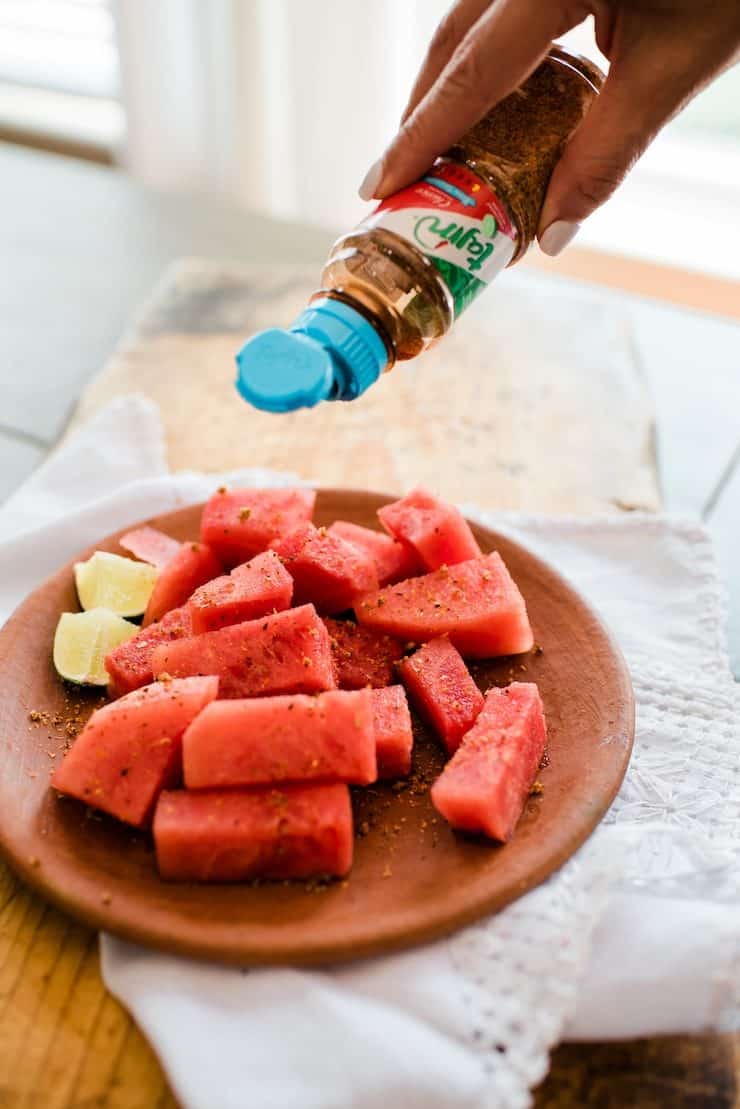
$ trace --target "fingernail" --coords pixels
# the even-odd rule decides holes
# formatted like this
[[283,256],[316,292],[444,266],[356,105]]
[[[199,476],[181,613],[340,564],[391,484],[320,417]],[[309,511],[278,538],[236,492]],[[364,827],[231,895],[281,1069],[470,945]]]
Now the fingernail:
[[378,159],[369,169],[359,189],[359,195],[362,200],[369,201],[374,197],[381,180],[383,167],[382,163],[382,159]]
[[539,238],[539,244],[542,251],[546,254],[553,257],[559,255],[572,240],[578,232],[581,226],[579,222],[556,220],[548,226]]

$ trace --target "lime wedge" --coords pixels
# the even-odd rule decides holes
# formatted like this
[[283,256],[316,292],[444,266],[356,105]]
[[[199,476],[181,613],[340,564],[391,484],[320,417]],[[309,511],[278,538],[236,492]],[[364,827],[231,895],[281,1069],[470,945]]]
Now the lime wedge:
[[157,577],[157,569],[151,565],[106,552],[97,551],[88,561],[75,564],[75,580],[81,607],[86,610],[105,608],[123,617],[140,616],[145,610]]
[[138,627],[104,608],[98,608],[80,613],[62,613],[56,629],[53,650],[54,666],[61,677],[74,683],[105,686],[109,680],[104,665],[105,656],[117,645],[129,639],[139,631]]

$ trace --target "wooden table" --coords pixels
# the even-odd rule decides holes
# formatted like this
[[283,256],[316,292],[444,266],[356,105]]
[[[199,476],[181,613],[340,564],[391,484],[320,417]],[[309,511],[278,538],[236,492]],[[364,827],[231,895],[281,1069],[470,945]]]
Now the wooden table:
[[[19,200],[4,206],[3,255],[16,279],[0,287],[0,339],[7,356],[0,380],[0,460],[7,456],[17,478],[38,460],[61,431],[79,388],[98,369],[134,306],[170,259],[184,253],[266,262],[278,247],[291,264],[320,261],[329,236],[263,220],[196,198],[167,198],[134,187],[119,175],[39,155],[0,150],[0,180]],[[124,1011],[104,990],[99,976],[96,937],[36,899],[0,866],[0,1105],[9,1109],[148,1109],[175,1104],[155,1058]],[[717,531],[728,552],[732,545],[732,507],[740,505],[736,460],[740,437],[737,419],[739,328],[619,294],[601,294],[574,284],[571,291],[626,314],[643,375],[630,376],[620,356],[610,367],[623,366],[609,415],[629,413],[629,390],[638,384],[630,443],[617,469],[571,479],[570,507],[580,509],[657,504],[653,456],[639,444],[650,417],[639,382],[648,382],[658,402],[658,457],[664,502],[725,523]],[[535,1096],[539,1109],[570,1106],[716,1108],[738,1105],[737,1038],[710,1036],[652,1039],[621,1044],[567,1045],[555,1051],[551,1074]],[[506,475],[495,504],[530,508],[533,479],[545,474],[552,457],[542,446],[558,442],[558,428],[547,427],[547,402],[534,405],[535,430],[522,428],[535,447],[524,460],[524,472],[511,472],[518,442],[498,435],[491,454],[491,436],[503,424],[466,428],[460,449],[480,451],[483,443]],[[141,384],[173,371],[180,352],[171,321],[165,327],[145,329],[86,394],[80,417],[133,380]],[[410,442],[396,436],[389,445],[366,439],[385,461],[377,484],[402,485],[433,459],[450,414],[445,404],[417,412],[417,437]],[[317,445],[330,433],[347,435],[323,413],[316,424],[296,422],[290,447],[293,468],[316,473]],[[476,485],[474,466],[463,479],[453,467],[447,479],[456,498],[490,499],[491,482]],[[257,449],[242,461],[285,462],[285,447],[251,426]],[[498,333],[498,381],[515,388],[514,345]],[[323,480],[344,481],[351,440],[318,467]],[[175,462],[198,464],[175,425],[169,424],[169,446]],[[383,383],[389,405],[394,385],[411,404],[419,394],[399,380]],[[534,506],[568,508],[552,491]],[[231,352],[238,324],[215,339]],[[530,370],[541,354],[536,342],[528,344]],[[429,367],[444,386],[444,362]],[[455,416],[467,418],[474,400],[469,398]],[[187,340],[191,352],[200,346],[191,326]],[[696,352],[701,352],[702,380],[696,380]],[[397,399],[395,420],[409,416]],[[578,401],[574,380],[568,403]],[[703,286],[695,297],[716,295]],[[363,425],[361,406],[351,418]],[[300,292],[288,284],[288,300]]]

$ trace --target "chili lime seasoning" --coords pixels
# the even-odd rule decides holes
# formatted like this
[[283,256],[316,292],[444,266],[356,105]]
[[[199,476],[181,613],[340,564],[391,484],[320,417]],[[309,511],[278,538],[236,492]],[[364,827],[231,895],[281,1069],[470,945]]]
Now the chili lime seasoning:
[[271,329],[249,339],[237,356],[239,392],[254,406],[271,411],[288,411],[330,399],[350,400],[358,396],[397,361],[414,357],[444,336],[460,313],[502,269],[519,259],[533,240],[551,173],[564,147],[599,92],[604,76],[594,64],[555,46],[521,86],[492,109],[418,181],[383,201],[356,229],[336,240],[322,274],[321,287],[289,330]]

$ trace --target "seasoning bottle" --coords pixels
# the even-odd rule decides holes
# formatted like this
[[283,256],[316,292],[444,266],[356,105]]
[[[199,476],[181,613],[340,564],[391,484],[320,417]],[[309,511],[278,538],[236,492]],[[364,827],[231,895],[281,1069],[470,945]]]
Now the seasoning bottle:
[[550,175],[564,146],[587,111],[603,82],[603,73],[589,61],[555,45],[525,83],[497,105],[438,160],[423,178],[381,202],[365,220],[334,244],[321,277],[321,288],[289,329],[269,329],[250,338],[237,355],[237,387],[244,398],[258,408],[279,413],[312,406],[323,400],[350,400],[360,395],[397,361],[413,358],[439,340],[450,328],[456,318],[502,269],[520,259],[534,238]]

